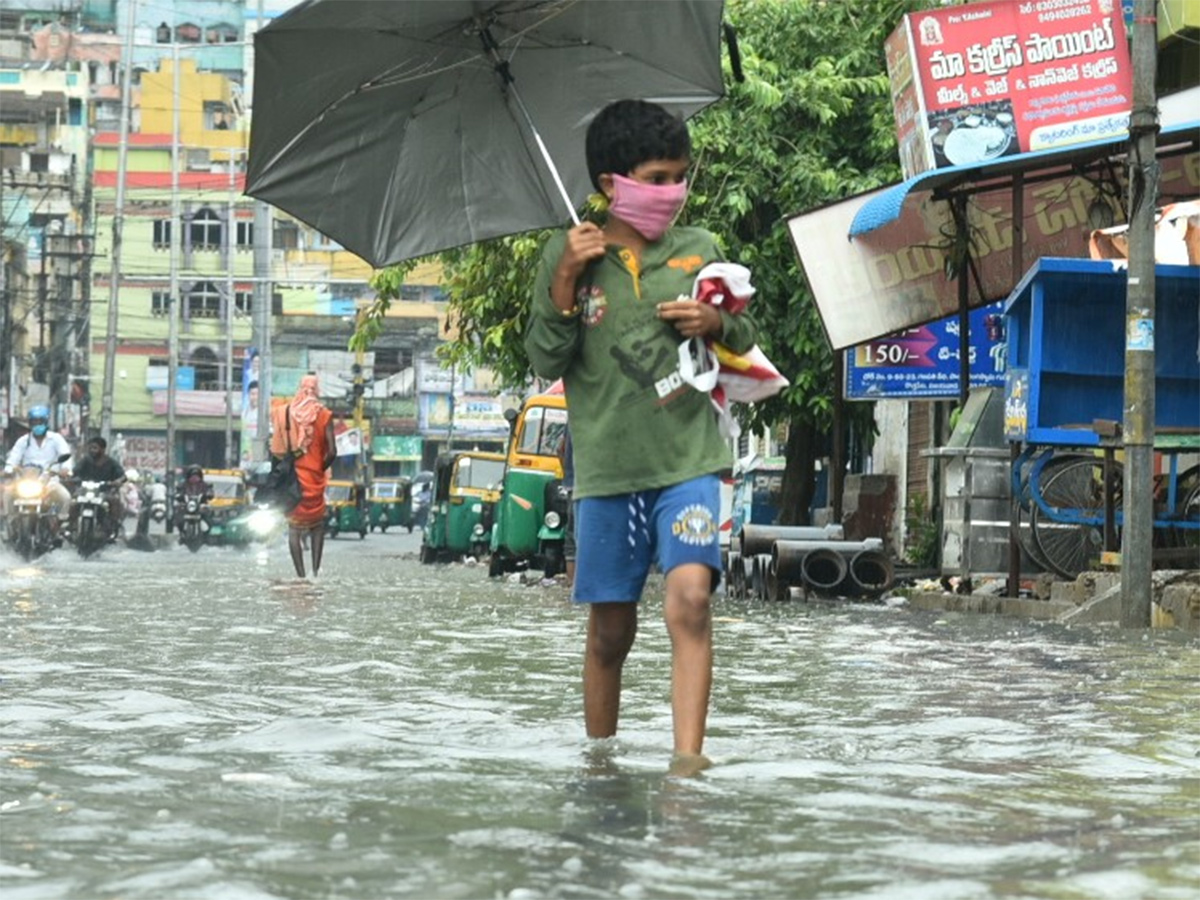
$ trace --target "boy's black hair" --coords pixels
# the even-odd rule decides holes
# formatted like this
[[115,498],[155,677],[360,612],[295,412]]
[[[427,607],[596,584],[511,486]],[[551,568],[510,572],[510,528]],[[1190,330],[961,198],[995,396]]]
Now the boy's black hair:
[[102,451],[106,451],[107,447],[107,440],[101,436],[92,436],[87,442],[87,446],[90,447],[94,445],[98,445]]
[[594,187],[599,190],[598,176],[603,173],[626,175],[639,165],[652,160],[689,158],[691,149],[689,132],[685,123],[657,104],[639,100],[621,100],[610,104],[600,111],[589,126],[586,135],[586,157],[589,174]]

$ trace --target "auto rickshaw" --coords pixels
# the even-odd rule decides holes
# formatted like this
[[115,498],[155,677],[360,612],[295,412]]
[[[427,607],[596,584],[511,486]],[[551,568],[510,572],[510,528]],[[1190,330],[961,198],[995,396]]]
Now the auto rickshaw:
[[325,530],[328,535],[335,538],[342,532],[357,532],[362,540],[368,532],[369,509],[366,498],[365,486],[351,481],[329,480],[326,489],[326,500],[327,506]]
[[506,415],[511,425],[502,495],[495,507],[489,575],[494,577],[529,565],[542,568],[546,577],[551,577],[565,570],[564,549],[564,530],[570,503],[570,492],[562,485],[563,471],[561,456],[567,425],[566,398],[560,393],[534,395],[526,401],[519,412],[508,410]]
[[204,479],[212,490],[213,498],[208,504],[209,516],[209,526],[204,542],[216,546],[243,544],[249,537],[238,529],[231,529],[229,524],[247,512],[249,504],[249,497],[246,476],[242,470],[232,469],[204,469]]
[[502,454],[473,451],[459,451],[440,455],[435,462],[432,500],[428,519],[423,531],[420,559],[425,563],[461,558],[468,555],[478,558],[489,553],[495,504],[499,499],[505,472],[506,457]]
[[414,527],[412,503],[411,481],[407,478],[377,479],[371,484],[369,510],[369,526],[372,531],[377,528],[382,532],[386,532],[389,527],[405,527],[410,534]]

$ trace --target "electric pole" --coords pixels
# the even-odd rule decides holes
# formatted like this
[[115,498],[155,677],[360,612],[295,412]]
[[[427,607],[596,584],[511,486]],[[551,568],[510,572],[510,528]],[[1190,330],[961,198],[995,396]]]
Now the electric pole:
[[1159,170],[1156,153],[1157,134],[1159,130],[1155,83],[1157,56],[1156,0],[1134,0],[1132,35],[1133,101],[1131,109],[1128,186],[1129,230],[1123,429],[1125,453],[1121,569],[1121,622],[1124,627],[1146,627],[1150,626],[1153,525],[1153,451],[1155,431],[1155,217],[1158,194]]
[[234,151],[230,148],[228,158],[229,180],[229,191],[227,205],[227,220],[225,248],[226,262],[225,305],[225,338],[224,342],[226,383],[225,436],[225,459],[227,468],[232,468],[237,464],[239,455],[234,443],[233,426],[234,393],[233,389],[234,345],[233,335],[235,296],[234,269],[236,217],[235,195],[236,175]]
[[112,229],[111,265],[106,329],[106,342],[101,415],[101,436],[111,443],[116,367],[119,291],[121,272],[121,260],[131,107],[134,33],[136,24],[136,0],[128,0],[128,10],[123,54],[124,58],[122,96],[119,123],[118,167],[115,205]]
[[171,217],[169,259],[168,340],[167,427],[165,477],[168,496],[167,530],[171,532],[173,523],[174,479],[176,460],[176,411],[179,353],[179,319],[181,312],[179,289],[180,252],[182,237],[182,220],[179,184],[180,150],[180,102],[181,84],[179,43],[172,43],[173,86],[172,136],[171,155]]
[[[259,352],[259,400],[255,438],[253,442],[252,461],[257,462],[269,459],[270,415],[273,378],[270,329],[272,309],[273,287],[269,279],[271,267],[272,217],[270,207],[263,201],[259,200],[254,203],[254,288],[252,312],[252,342]],[[261,29],[264,16],[264,0],[257,0],[257,27]],[[256,104],[257,98],[252,96],[251,103]]]

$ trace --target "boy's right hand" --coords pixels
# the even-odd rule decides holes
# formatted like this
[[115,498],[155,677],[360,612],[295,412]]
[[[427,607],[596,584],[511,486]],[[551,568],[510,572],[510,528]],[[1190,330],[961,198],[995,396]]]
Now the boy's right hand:
[[599,226],[591,222],[585,222],[570,229],[567,233],[567,239],[557,267],[556,275],[574,281],[592,260],[602,257],[605,253],[606,241],[604,233]]
[[567,232],[566,241],[550,286],[551,301],[565,315],[574,315],[578,310],[575,298],[576,282],[591,261],[605,255],[606,240],[602,229],[594,223],[585,222],[572,228]]

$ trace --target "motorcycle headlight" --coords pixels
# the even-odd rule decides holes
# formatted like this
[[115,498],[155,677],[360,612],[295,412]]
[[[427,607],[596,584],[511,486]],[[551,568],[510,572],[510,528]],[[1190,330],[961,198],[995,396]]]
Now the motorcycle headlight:
[[472,534],[476,537],[482,537],[484,533],[484,528],[482,524],[476,523],[472,530]]
[[550,529],[557,529],[561,524],[561,517],[556,511],[550,511],[545,514],[544,521],[545,526]]
[[198,502],[194,500],[188,500],[186,506],[187,512],[192,513],[197,512],[199,508]]
[[40,482],[35,480],[23,480],[16,483],[16,496],[22,499],[37,499],[42,493],[42,486]]
[[247,523],[248,528],[254,533],[261,536],[266,534],[274,529],[276,522],[276,516],[272,511],[265,509],[261,509],[256,511],[249,516]]

